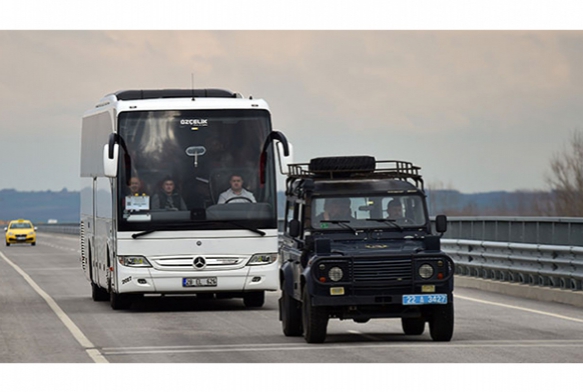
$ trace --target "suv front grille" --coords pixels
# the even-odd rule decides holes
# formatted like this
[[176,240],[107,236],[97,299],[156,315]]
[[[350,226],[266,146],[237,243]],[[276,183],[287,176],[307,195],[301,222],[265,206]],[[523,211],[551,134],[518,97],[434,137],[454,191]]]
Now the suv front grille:
[[351,272],[353,283],[359,286],[384,285],[405,285],[410,284],[413,278],[413,265],[412,260],[362,260],[354,259],[352,263],[352,270]]

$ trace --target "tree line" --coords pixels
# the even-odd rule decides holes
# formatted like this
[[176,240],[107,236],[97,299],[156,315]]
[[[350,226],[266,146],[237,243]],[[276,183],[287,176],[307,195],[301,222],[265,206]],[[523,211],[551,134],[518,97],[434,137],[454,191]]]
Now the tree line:
[[548,216],[571,217],[583,217],[583,132],[579,130],[574,130],[562,150],[554,153],[549,163],[550,174],[545,175],[546,190],[521,190],[514,192],[494,192],[483,194],[465,195],[455,190],[451,184],[444,185],[440,182],[429,183],[427,189],[429,210],[431,215],[442,214],[453,216]]

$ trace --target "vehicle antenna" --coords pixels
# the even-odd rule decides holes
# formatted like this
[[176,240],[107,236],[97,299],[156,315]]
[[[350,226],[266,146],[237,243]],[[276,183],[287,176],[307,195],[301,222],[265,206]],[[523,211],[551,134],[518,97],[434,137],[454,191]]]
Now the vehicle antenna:
[[192,101],[195,101],[194,86],[194,75],[195,74],[191,73],[191,80],[192,96]]

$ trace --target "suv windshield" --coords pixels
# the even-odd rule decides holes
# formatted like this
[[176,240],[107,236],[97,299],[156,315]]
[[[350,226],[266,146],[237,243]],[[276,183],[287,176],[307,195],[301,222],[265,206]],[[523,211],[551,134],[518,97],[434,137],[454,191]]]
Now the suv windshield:
[[317,229],[334,229],[345,228],[347,224],[354,229],[388,228],[401,229],[426,225],[427,218],[422,197],[418,194],[394,194],[390,195],[327,197],[314,198],[312,202],[312,228]]

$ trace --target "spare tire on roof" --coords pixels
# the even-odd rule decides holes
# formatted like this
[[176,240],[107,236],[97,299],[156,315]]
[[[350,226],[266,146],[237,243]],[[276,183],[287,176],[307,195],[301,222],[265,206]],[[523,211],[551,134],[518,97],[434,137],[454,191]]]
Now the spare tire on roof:
[[320,157],[311,159],[309,165],[309,170],[314,173],[344,172],[348,173],[363,172],[374,172],[376,165],[376,161],[374,157],[370,156],[342,156],[338,157]]

